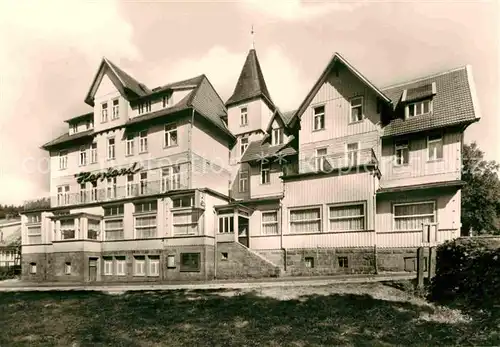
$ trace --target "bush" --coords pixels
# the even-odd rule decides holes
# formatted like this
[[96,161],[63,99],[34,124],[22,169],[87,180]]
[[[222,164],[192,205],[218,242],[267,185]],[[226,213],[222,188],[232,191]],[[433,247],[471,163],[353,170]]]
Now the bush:
[[437,248],[436,261],[436,274],[431,283],[430,294],[432,300],[444,303],[457,300],[460,302],[477,306],[490,306],[500,303],[500,248],[491,248],[487,239],[483,239],[467,238],[468,239],[459,239],[446,242]]
[[0,267],[0,280],[10,279],[15,278],[15,277],[20,275],[21,273],[21,266],[17,265],[18,266],[4,267]]

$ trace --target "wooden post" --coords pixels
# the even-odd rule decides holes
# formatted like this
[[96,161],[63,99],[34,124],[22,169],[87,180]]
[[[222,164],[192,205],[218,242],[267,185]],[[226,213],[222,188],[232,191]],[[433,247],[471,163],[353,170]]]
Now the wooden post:
[[417,251],[417,289],[423,289],[424,283],[424,264],[425,266],[424,259],[424,247],[419,247]]
[[429,281],[434,277],[435,273],[436,265],[436,261],[435,257],[436,253],[436,247],[429,247],[428,262],[428,279]]

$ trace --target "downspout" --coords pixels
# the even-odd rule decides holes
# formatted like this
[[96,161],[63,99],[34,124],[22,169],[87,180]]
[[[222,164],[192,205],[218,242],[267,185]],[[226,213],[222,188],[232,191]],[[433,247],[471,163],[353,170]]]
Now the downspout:
[[188,185],[187,189],[191,189],[193,185],[192,184],[193,171],[192,154],[192,136],[194,123],[194,119],[195,109],[191,108],[192,112],[190,124],[190,126],[188,138],[188,161],[189,165],[188,176]]
[[376,214],[376,180],[378,176],[377,172],[378,168],[377,164],[377,168],[374,172],[373,177],[374,177],[373,182],[373,206],[372,210],[373,210],[374,242],[374,268],[375,274],[378,274],[378,256],[377,241],[376,220],[377,215]]
[[217,277],[217,225],[218,219],[217,221],[217,216],[215,208],[213,208],[214,218],[213,226],[214,234],[214,279],[218,278]]
[[283,268],[286,273],[287,269],[287,252],[286,248],[283,247],[283,214],[284,214],[282,201],[285,195],[285,183],[283,179],[282,178],[283,184],[283,190],[282,188],[283,194],[281,199],[280,197],[280,242],[281,250],[283,251],[284,257]]

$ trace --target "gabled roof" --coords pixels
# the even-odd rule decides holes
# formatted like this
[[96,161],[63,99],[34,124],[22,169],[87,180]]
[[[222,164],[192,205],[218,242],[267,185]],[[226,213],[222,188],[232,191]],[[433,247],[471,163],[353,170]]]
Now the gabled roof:
[[134,97],[144,96],[152,92],[143,84],[139,82],[117,66],[106,58],[104,56],[88,92],[85,98],[85,102],[93,107],[94,103],[93,98],[104,73],[109,72],[109,76],[112,82],[124,97],[128,98],[131,92]]
[[227,108],[231,105],[247,101],[254,98],[261,97],[271,109],[274,109],[274,103],[273,103],[266,85],[257,55],[255,49],[250,49],[233,93],[226,103]]
[[273,121],[277,118],[279,118],[284,127],[287,128],[288,124],[288,120],[278,108],[277,107],[273,113],[273,114],[268,123],[266,130],[269,133],[271,129]]
[[63,122],[70,123],[77,121],[81,121],[87,119],[93,119],[93,112],[89,112],[87,113],[73,117],[69,118]]
[[[478,120],[480,116],[472,73],[470,66],[465,66],[460,68],[429,76],[397,85],[384,88],[384,93],[390,97],[393,103],[395,114],[395,118],[391,120],[383,129],[383,137],[395,136],[440,128],[449,126],[469,124]],[[434,85],[434,93],[430,94],[432,97],[432,113],[416,116],[404,120],[404,107],[406,103],[402,101],[403,94],[409,90],[426,90],[429,95],[429,86]]]
[[240,161],[243,162],[249,162],[254,161],[261,160],[265,158],[270,158],[276,155],[282,157],[296,154],[297,152],[294,148],[290,147],[290,145],[294,138],[292,135],[291,138],[287,143],[280,145],[276,146],[272,146],[269,142],[262,142],[262,140],[259,140],[251,142],[245,151]]
[[299,120],[306,109],[312,100],[326,80],[335,64],[339,63],[343,65],[347,68],[360,80],[367,86],[372,89],[375,94],[382,100],[389,104],[391,103],[391,99],[389,98],[379,89],[364,76],[351,64],[343,57],[339,53],[335,52],[330,61],[306,97],[297,110],[294,117],[290,123],[292,127],[295,123],[295,122]]

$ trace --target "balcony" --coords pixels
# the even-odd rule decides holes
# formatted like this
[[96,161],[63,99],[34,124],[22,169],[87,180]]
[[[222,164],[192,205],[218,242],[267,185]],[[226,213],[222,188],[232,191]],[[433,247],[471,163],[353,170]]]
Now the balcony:
[[187,175],[179,175],[181,176],[171,177],[158,181],[146,181],[138,183],[128,184],[125,186],[110,186],[103,188],[93,188],[84,190],[74,193],[64,193],[49,197],[25,202],[24,205],[24,211],[42,210],[57,207],[86,204],[94,203],[107,202],[123,199],[160,194],[176,190],[188,189],[187,179]]
[[370,148],[369,148],[356,151],[335,153],[322,156],[315,156],[308,158],[301,158],[298,163],[285,164],[283,177],[293,176],[301,174],[316,173],[330,173],[334,172],[347,173],[367,171],[373,167],[378,168],[378,161],[374,151]]

